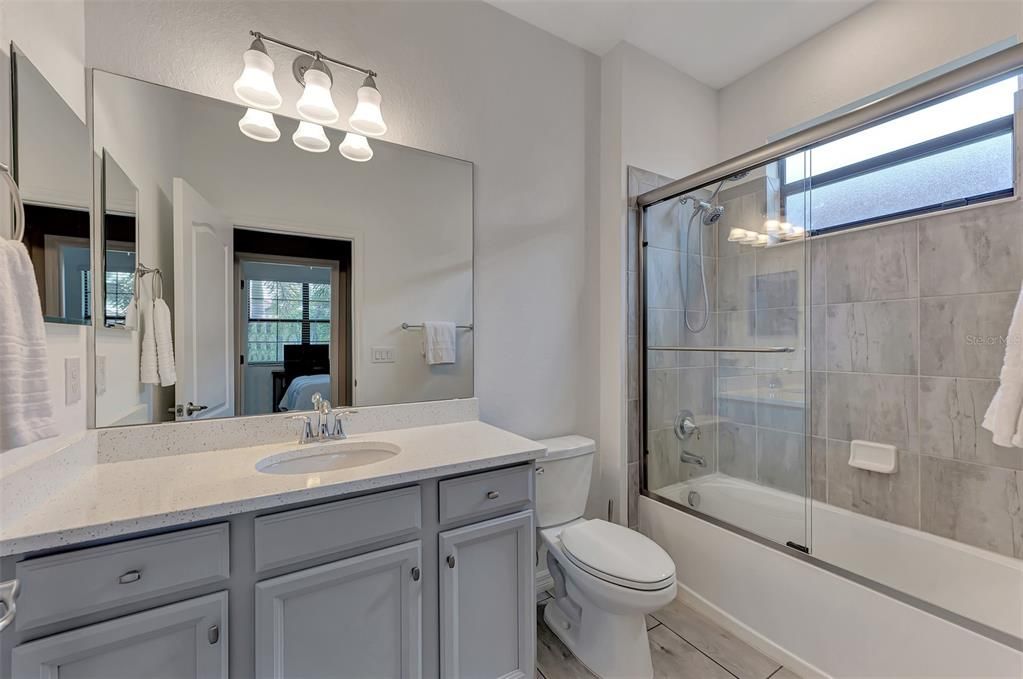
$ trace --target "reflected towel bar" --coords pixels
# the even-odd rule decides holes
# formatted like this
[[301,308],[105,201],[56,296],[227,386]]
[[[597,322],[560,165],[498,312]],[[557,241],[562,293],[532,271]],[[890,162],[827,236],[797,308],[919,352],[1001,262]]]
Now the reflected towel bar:
[[655,346],[646,348],[651,351],[702,352],[741,353],[791,353],[796,350],[791,347],[739,347],[717,346]]
[[[405,322],[400,326],[404,330],[415,329],[419,329],[423,328],[423,324],[410,324]],[[465,325],[456,325],[456,328],[460,329],[473,330],[473,324],[469,324]]]

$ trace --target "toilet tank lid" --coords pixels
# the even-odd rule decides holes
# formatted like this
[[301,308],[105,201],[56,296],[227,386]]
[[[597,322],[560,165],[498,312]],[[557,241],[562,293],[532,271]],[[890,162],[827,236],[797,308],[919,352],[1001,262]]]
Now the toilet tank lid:
[[568,435],[536,441],[547,448],[547,453],[540,459],[547,460],[568,458],[595,452],[596,446],[594,440],[578,435]]

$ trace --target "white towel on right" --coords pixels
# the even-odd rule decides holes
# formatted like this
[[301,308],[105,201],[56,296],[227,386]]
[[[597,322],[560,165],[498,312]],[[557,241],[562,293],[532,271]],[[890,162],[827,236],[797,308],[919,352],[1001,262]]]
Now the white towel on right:
[[456,326],[453,322],[433,321],[424,321],[423,326],[423,354],[428,365],[451,364],[456,363]]
[[993,433],[993,442],[997,445],[1005,447],[1023,447],[1023,290],[1021,290],[1013,315],[1006,340],[1005,355],[1000,375],[1000,385],[983,419],[982,426]]
[[0,236],[0,452],[26,445],[35,441],[57,435],[49,386],[49,371],[45,330],[34,270],[25,247],[19,242],[9,241]]
[[139,301],[140,322],[142,334],[140,364],[140,383],[160,385],[160,378],[158,370],[156,337],[154,319],[155,312],[152,300],[146,300],[145,302]]

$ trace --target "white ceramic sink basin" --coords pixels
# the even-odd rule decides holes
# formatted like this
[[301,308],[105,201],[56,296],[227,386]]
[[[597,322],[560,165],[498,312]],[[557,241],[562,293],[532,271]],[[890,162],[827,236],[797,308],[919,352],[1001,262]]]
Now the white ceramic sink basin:
[[401,448],[394,444],[378,441],[338,441],[324,444],[308,444],[302,447],[271,455],[262,459],[256,463],[256,469],[261,472],[271,474],[302,474],[324,472],[363,466],[391,458],[401,452]]

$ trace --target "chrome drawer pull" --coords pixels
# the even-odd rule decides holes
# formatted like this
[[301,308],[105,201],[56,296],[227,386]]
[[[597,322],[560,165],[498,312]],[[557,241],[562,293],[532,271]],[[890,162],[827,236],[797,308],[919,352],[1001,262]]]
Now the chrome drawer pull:
[[499,497],[499,492],[497,491],[489,491],[486,496],[487,498],[492,500],[500,498]]
[[0,631],[2,631],[12,623],[16,614],[16,605],[15,601],[19,593],[19,581],[16,579],[9,581],[0,583],[0,603],[2,603],[5,609],[2,617],[0,617]]
[[220,634],[219,625],[213,625],[208,628],[208,641],[210,645],[214,645],[218,643]]
[[118,580],[120,584],[128,584],[136,582],[141,580],[141,572],[138,570],[130,570],[120,576]]

